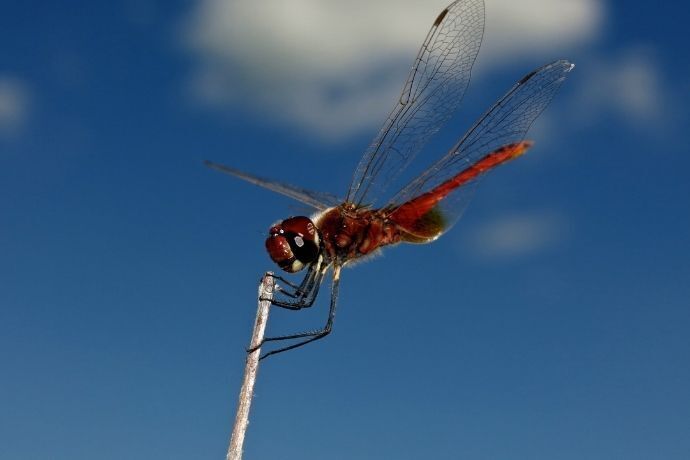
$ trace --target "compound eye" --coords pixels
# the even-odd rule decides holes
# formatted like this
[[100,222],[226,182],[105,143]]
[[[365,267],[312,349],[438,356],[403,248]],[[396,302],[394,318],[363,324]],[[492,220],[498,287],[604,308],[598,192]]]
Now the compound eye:
[[315,226],[309,218],[302,216],[289,218],[270,228],[268,237],[266,241],[266,248],[272,260],[284,270],[293,273],[302,269],[308,264],[316,260],[319,253],[319,236]]
[[303,263],[307,264],[315,261],[318,256],[319,250],[319,238],[318,233],[314,224],[310,219],[304,216],[298,216],[289,218],[283,221],[280,226],[287,241],[296,258]]
[[293,273],[302,269],[304,265],[297,260],[287,240],[279,230],[275,232],[271,232],[271,235],[267,238],[265,243],[267,251],[272,260],[282,269],[288,272]]
[[317,236],[316,229],[312,221],[308,217],[302,216],[296,216],[284,220],[279,226],[286,232],[290,232],[312,240]]

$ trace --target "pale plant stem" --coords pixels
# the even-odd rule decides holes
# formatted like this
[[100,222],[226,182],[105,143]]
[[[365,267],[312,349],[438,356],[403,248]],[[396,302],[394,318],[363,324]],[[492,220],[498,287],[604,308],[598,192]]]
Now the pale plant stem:
[[[228,449],[226,460],[242,460],[243,445],[246,432],[251,404],[258,368],[261,348],[247,354],[243,382],[240,392],[236,416]],[[262,279],[259,288],[259,297],[257,313],[250,344],[250,349],[258,346],[263,340],[275,283],[271,272],[267,272]]]

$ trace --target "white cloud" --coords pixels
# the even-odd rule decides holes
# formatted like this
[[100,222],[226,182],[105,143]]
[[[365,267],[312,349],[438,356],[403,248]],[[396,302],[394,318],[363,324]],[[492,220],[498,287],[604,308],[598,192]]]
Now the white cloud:
[[[260,2],[249,0],[202,0],[191,14],[185,30],[185,44],[198,61],[192,84],[193,96],[206,104],[218,106],[239,105],[326,138],[338,138],[363,129],[373,129],[383,118],[402,86],[405,75],[428,27],[449,0],[431,0],[423,2],[411,0],[353,0],[346,2],[335,0],[267,0]],[[560,58],[564,49],[592,38],[600,28],[603,16],[601,4],[596,0],[487,0],[487,18],[485,46],[480,53],[480,68],[487,68],[524,53],[541,53]]]
[[577,119],[584,124],[600,122],[603,117],[614,116],[641,125],[647,125],[651,122],[662,121],[665,109],[671,105],[663,88],[661,73],[649,50],[642,48],[633,48],[615,56],[596,60],[583,68],[582,77],[575,103]]
[[604,16],[603,2],[598,0],[486,0],[486,30],[483,47],[479,59],[488,61],[487,66],[494,62],[506,59],[520,59],[526,55],[531,57],[542,55],[550,59],[569,58],[564,54],[575,46],[591,41],[597,37],[603,26]]
[[0,138],[5,137],[10,137],[17,134],[23,127],[29,115],[29,101],[30,103],[29,91],[26,84],[19,79],[6,76],[0,76]]
[[540,251],[553,246],[562,240],[567,228],[565,219],[560,215],[550,212],[544,213],[529,213],[505,215],[474,229],[466,241],[468,249],[478,257],[488,259],[522,256]]

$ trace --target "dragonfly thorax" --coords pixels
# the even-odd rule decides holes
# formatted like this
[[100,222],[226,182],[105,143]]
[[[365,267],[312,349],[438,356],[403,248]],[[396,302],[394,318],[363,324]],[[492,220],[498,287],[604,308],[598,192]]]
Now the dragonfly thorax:
[[349,203],[344,204],[327,210],[313,219],[321,235],[325,259],[330,260],[336,260],[342,264],[371,254],[384,246],[396,243],[402,239],[399,229],[392,223],[388,221],[383,211],[361,207],[357,207]]

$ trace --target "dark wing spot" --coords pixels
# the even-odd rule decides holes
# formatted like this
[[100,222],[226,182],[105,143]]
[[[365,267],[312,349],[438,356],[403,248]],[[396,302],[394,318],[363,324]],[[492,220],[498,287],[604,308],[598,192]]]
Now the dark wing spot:
[[443,20],[447,14],[448,13],[448,9],[446,8],[441,12],[434,22],[433,26],[438,26]]
[[525,83],[533,77],[537,72],[536,70],[535,70],[524,76],[518,83],[518,85],[521,85]]

